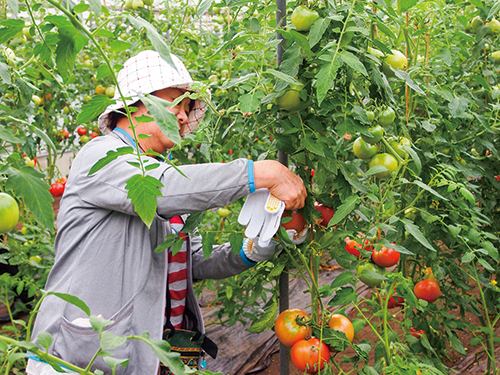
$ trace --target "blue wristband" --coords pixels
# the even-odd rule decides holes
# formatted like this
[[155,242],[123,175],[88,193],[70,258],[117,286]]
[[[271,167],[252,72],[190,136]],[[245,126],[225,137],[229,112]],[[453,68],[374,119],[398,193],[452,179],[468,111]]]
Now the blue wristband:
[[248,160],[247,164],[248,172],[249,185],[250,193],[254,193],[256,189],[255,188],[255,181],[253,164],[253,160]]
[[247,266],[252,267],[256,265],[258,263],[252,261],[247,258],[244,252],[243,247],[240,250],[240,256],[243,261]]

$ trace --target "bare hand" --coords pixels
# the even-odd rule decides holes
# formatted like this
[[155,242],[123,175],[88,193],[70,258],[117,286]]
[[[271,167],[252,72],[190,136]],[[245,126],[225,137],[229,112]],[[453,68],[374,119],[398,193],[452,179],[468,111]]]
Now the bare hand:
[[303,207],[307,196],[307,192],[301,178],[293,173],[285,166],[277,161],[269,160],[262,160],[254,163],[254,169],[255,185],[256,189],[263,188],[268,188],[273,195],[285,202],[285,208],[288,210],[295,210]]

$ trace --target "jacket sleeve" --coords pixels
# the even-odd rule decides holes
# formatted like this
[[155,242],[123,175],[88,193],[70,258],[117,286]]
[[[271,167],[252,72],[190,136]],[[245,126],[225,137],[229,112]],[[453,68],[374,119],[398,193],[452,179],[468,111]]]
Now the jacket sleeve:
[[[147,165],[158,165],[146,171],[148,175],[160,180],[163,186],[158,189],[162,196],[157,198],[158,205],[157,214],[165,218],[169,218],[175,215],[197,212],[226,205],[250,193],[249,181],[253,180],[253,175],[249,178],[249,161],[245,159],[238,159],[229,163],[213,163],[179,166],[184,176],[168,164],[147,156],[141,156]],[[127,182],[132,176],[141,174],[141,170],[131,164],[138,162],[137,156],[130,154],[120,156],[95,173],[88,176],[90,168],[110,151],[127,145],[118,140],[106,139],[107,137],[99,137],[90,142],[79,153],[73,164],[68,181],[66,195],[76,195],[90,206],[121,212],[131,215],[136,215],[134,208],[130,201],[126,187]]]
[[203,239],[198,235],[190,235],[191,246],[193,266],[193,280],[214,279],[221,279],[236,275],[246,270],[251,267],[243,262],[239,253],[234,254],[229,243],[214,246],[210,256],[207,260],[203,253],[201,240]]

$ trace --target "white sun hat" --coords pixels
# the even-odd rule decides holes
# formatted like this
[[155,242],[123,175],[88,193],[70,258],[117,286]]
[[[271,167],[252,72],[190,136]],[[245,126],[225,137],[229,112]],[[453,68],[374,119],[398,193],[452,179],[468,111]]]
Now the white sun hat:
[[[118,84],[122,93],[125,98],[130,98],[123,103],[120,97],[119,90],[115,90],[114,100],[116,100],[116,104],[109,105],[104,112],[98,117],[98,124],[99,128],[103,134],[109,134],[112,130],[110,122],[110,113],[122,108],[126,105],[129,106],[140,100],[137,93],[148,94],[166,88],[176,88],[198,92],[197,90],[191,90],[191,84],[194,82],[186,68],[177,56],[170,54],[171,58],[175,65],[175,69],[161,57],[159,53],[151,50],[140,52],[140,53],[126,61],[123,68],[118,74]],[[187,122],[181,130],[182,134],[189,133],[195,130],[201,121],[207,109],[207,104],[200,100],[195,100],[189,113]]]

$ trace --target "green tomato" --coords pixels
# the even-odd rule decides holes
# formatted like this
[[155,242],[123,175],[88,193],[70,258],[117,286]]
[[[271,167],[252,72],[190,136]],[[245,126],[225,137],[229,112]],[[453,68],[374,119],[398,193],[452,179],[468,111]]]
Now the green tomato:
[[16,201],[13,197],[8,194],[4,193],[0,193],[0,234],[8,233],[9,232],[16,227],[19,219],[19,209],[18,205]]
[[398,163],[395,157],[390,154],[386,153],[382,153],[374,156],[371,160],[369,164],[369,168],[372,168],[376,166],[381,165],[387,168],[387,170],[380,172],[375,174],[376,177],[381,178],[386,178],[391,176],[392,172],[396,172],[398,168]]
[[494,19],[492,20],[485,25],[490,26],[490,28],[491,32],[495,34],[500,33],[500,23],[498,20]]
[[384,133],[384,130],[382,126],[378,125],[368,129],[372,136],[368,136],[364,134],[361,135],[364,141],[371,144],[375,144],[379,142],[382,138]]
[[390,145],[399,156],[404,159],[406,157],[407,153],[404,147],[405,146],[411,147],[411,142],[405,137],[401,137],[398,142],[397,138],[392,138],[388,140],[389,145]]
[[403,70],[406,69],[407,65],[407,59],[405,55],[399,51],[394,49],[391,50],[392,54],[389,54],[386,59],[386,62],[391,65],[393,69],[399,69]]
[[357,269],[357,273],[359,280],[366,284],[368,286],[373,287],[377,287],[381,285],[383,279],[376,276],[384,276],[386,272],[385,268],[379,266],[373,263],[367,262],[359,265]]
[[353,145],[353,151],[356,156],[361,159],[369,159],[376,155],[379,149],[380,148],[376,145],[365,142],[362,137],[358,137],[355,141]]
[[494,59],[496,63],[499,63],[500,61],[500,51],[496,51],[491,54],[491,55]]
[[39,265],[42,259],[40,255],[34,255],[29,257],[29,261],[31,264],[36,266]]
[[80,137],[80,143],[84,144],[90,141],[91,138],[87,135],[83,135],[81,136]]
[[105,93],[108,97],[113,98],[115,94],[115,88],[114,86],[110,86],[106,88]]
[[217,212],[219,216],[223,217],[227,217],[230,213],[230,210],[224,207],[220,207],[222,208],[219,208]]
[[483,25],[483,23],[482,19],[478,16],[477,16],[473,18],[471,22],[471,28],[474,33]]
[[136,10],[136,9],[141,8],[145,7],[144,6],[144,4],[142,0],[133,0],[131,6],[132,4],[132,8]]
[[375,117],[375,113],[372,111],[366,111],[366,115],[369,120],[372,121],[373,121]]
[[294,85],[290,85],[290,89],[285,92],[281,97],[277,98],[277,103],[281,109],[289,111],[296,109],[300,106],[301,102],[300,96],[300,92],[304,85]]
[[391,107],[387,107],[386,109],[379,114],[378,123],[382,126],[384,127],[390,125],[395,119],[395,112]]
[[297,31],[308,31],[313,23],[320,17],[317,11],[311,10],[301,5],[294,9],[293,14],[292,12],[291,22],[295,27]]

